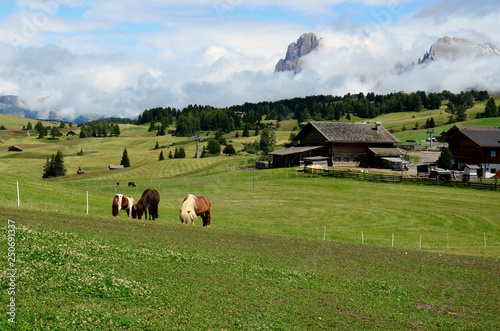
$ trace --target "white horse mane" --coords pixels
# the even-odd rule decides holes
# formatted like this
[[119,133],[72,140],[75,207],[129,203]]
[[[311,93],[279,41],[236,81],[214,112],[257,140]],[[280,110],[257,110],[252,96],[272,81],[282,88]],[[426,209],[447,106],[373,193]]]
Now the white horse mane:
[[189,194],[185,199],[180,210],[180,218],[181,222],[186,223],[187,223],[190,218],[192,222],[192,224],[194,224],[194,220],[197,216],[195,210],[195,196],[191,194]]

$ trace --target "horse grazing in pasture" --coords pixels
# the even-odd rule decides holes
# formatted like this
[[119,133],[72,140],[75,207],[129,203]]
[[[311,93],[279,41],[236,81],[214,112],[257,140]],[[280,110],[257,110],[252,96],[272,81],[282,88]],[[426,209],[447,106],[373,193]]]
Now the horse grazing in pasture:
[[121,194],[116,194],[113,200],[112,207],[112,215],[114,216],[118,216],[121,209],[125,209],[129,218],[131,217],[135,218],[136,210],[136,204],[133,198],[129,196],[125,196]]
[[128,182],[128,186],[131,187],[129,186],[136,187],[136,184],[133,182]]
[[190,194],[184,199],[181,209],[179,209],[180,213],[179,217],[182,223],[187,224],[190,218],[193,226],[194,224],[194,220],[197,216],[201,216],[203,221],[203,226],[207,226],[210,227],[211,223],[211,204],[210,200],[206,197],[202,196],[197,196]]
[[141,199],[137,203],[136,214],[137,212],[137,219],[141,219],[144,212],[146,220],[148,217],[148,210],[149,212],[149,220],[154,220],[159,217],[158,214],[158,206],[160,199],[159,193],[155,190],[148,188],[143,193]]

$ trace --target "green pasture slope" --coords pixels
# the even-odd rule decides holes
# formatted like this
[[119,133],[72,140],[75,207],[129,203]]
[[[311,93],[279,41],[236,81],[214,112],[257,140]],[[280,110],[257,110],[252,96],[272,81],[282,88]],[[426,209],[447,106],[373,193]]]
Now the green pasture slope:
[[[257,171],[254,179],[253,171],[221,167],[175,178],[135,179],[137,187],[117,187],[114,180],[97,180],[54,182],[0,174],[2,210],[2,251],[7,252],[7,218],[16,222],[16,329],[107,329],[122,328],[154,330],[171,329],[447,329],[496,329],[499,324],[499,220],[500,200],[497,192],[428,186],[377,183],[303,175],[294,169]],[[128,219],[124,211],[118,218],[111,217],[111,198],[117,191],[137,198],[146,187],[156,188],[161,194],[159,218],[156,222]],[[214,204],[212,228],[202,228],[198,219],[193,226],[180,224],[177,211],[186,193],[208,195]],[[3,308],[0,323],[2,329],[9,329],[7,310],[9,281],[6,253],[1,262]],[[20,207],[17,200],[17,182],[20,190]]]

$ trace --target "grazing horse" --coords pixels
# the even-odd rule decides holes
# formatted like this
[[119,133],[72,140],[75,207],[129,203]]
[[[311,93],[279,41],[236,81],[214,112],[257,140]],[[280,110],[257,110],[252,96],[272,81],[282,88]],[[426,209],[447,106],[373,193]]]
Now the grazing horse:
[[137,209],[136,211],[138,219],[142,218],[144,212],[146,220],[148,217],[148,210],[149,212],[149,220],[154,220],[159,217],[158,214],[158,206],[160,199],[159,193],[155,190],[148,188],[143,193],[141,199],[137,203]]
[[136,204],[133,198],[129,196],[125,196],[121,194],[116,194],[113,200],[112,207],[112,215],[114,216],[118,216],[121,209],[125,209],[129,218],[131,217],[135,218],[136,210]]
[[128,186],[130,187],[131,186],[136,187],[136,184],[133,182],[128,182]]
[[210,200],[206,197],[202,196],[197,196],[190,194],[184,199],[181,209],[179,209],[180,213],[179,217],[182,223],[187,224],[190,218],[193,226],[194,224],[194,220],[197,216],[201,216],[203,221],[203,226],[207,226],[210,227],[211,223],[211,204]]

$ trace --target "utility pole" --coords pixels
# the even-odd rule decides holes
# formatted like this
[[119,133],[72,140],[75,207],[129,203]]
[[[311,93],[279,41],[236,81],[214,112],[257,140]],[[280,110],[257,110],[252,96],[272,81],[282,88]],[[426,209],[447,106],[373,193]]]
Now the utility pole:
[[427,133],[430,134],[430,148],[432,148],[432,134],[435,132],[434,129],[429,129],[428,128]]
[[196,137],[191,138],[191,140],[196,140],[196,158],[199,159],[199,140],[203,139],[205,138],[199,137],[198,133],[196,136]]

